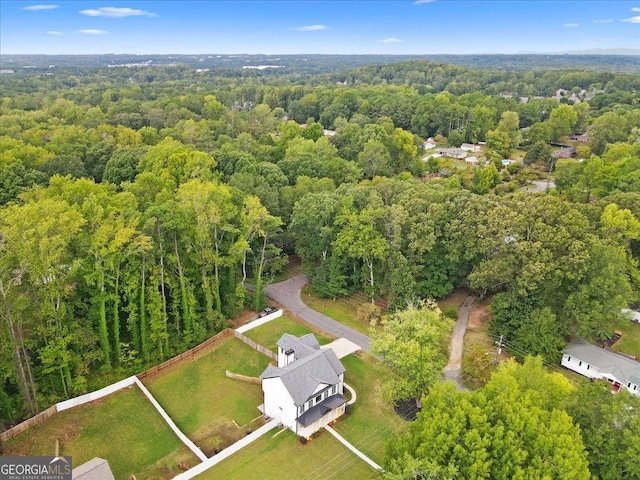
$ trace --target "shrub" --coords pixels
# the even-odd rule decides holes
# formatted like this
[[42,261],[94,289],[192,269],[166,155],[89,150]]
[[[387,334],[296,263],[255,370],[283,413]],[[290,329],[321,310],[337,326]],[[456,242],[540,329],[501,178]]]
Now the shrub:
[[448,307],[444,307],[443,312],[444,316],[448,318],[455,320],[457,319],[458,309],[457,307],[453,306],[446,306]]

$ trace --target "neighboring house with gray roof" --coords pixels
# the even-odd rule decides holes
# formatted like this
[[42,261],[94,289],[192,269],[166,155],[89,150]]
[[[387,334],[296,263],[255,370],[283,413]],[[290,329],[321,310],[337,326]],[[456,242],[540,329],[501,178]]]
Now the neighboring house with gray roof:
[[91,460],[77,467],[72,469],[72,480],[114,480],[114,477],[107,460],[97,457],[96,457]]
[[640,362],[621,354],[592,345],[578,338],[572,342],[562,351],[563,355],[561,364],[565,367],[589,378],[605,380],[612,384],[612,390],[616,392],[625,387],[632,395],[640,396]]
[[344,367],[332,349],[321,349],[314,335],[310,334],[298,338],[289,334],[284,334],[278,342],[278,367],[269,365],[261,375],[264,397],[263,414],[279,421],[299,436],[307,437],[344,414],[346,402],[344,395]]

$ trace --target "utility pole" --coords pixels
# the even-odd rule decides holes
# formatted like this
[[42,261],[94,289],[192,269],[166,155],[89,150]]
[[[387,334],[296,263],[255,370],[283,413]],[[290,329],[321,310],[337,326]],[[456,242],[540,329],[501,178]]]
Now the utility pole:
[[495,366],[498,362],[498,358],[501,352],[503,344],[503,335],[500,335],[500,337],[498,341],[496,342],[495,343],[497,347],[496,350],[496,354],[494,360],[494,364]]

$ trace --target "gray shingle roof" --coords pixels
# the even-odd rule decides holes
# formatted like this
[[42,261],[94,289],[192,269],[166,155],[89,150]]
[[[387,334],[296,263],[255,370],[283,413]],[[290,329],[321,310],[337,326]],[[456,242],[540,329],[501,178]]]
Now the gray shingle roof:
[[581,339],[577,339],[570,343],[561,353],[574,357],[597,368],[600,373],[607,373],[613,376],[622,383],[632,382],[636,384],[640,381],[640,362],[625,356],[590,344]]
[[320,384],[334,385],[340,382],[339,375],[345,372],[345,368],[331,349],[315,350],[315,351],[283,367],[268,366],[262,374],[260,379],[280,378],[291,396],[296,406],[304,404]]
[[310,408],[297,418],[298,422],[305,427],[309,426],[312,423],[319,419],[324,415],[345,403],[346,403],[346,399],[342,394],[337,394],[327,398],[315,406]]
[[290,334],[284,333],[277,343],[277,346],[286,352],[292,350],[294,353],[294,357],[296,360],[301,359],[316,352],[316,351],[320,349],[319,343],[313,334],[308,334],[298,338]]

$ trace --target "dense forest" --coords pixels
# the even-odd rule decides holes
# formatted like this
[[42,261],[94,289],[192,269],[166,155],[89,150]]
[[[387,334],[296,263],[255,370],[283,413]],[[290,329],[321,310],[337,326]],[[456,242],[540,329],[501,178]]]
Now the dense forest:
[[[392,313],[419,299],[443,297],[462,285],[483,296],[493,295],[491,328],[524,351],[554,363],[570,335],[596,340],[611,334],[613,319],[640,297],[640,75],[596,70],[474,70],[461,66],[418,60],[334,72],[280,74],[235,68],[197,71],[187,65],[156,67],[37,69],[0,75],[0,327],[0,423],[7,426],[60,400],[92,390],[184,351],[219,331],[246,309],[258,310],[265,305],[263,286],[287,264],[287,255],[298,254],[317,294],[334,298],[362,291],[373,301],[385,298]],[[481,143],[484,162],[477,166],[425,154],[425,140],[431,136],[440,148]],[[557,188],[549,194],[523,191],[528,182],[552,174]],[[556,149],[575,143],[578,158],[557,159]],[[569,135],[588,133],[588,142],[570,143]]]

